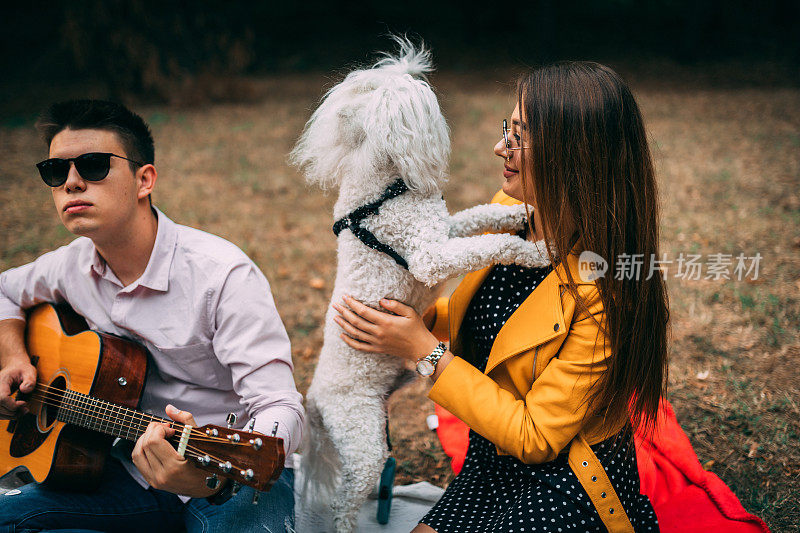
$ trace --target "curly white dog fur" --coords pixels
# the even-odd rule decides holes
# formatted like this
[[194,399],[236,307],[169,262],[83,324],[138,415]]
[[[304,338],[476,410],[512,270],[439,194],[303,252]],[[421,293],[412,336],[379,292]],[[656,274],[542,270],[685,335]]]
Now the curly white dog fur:
[[[435,96],[424,76],[432,69],[428,51],[398,38],[401,49],[397,58],[387,55],[371,68],[352,72],[342,82],[331,89],[312,115],[289,159],[303,170],[309,183],[340,188],[333,216],[337,220],[361,206],[380,198],[387,186],[401,177],[410,190],[383,203],[378,213],[365,219],[362,225],[407,260],[407,271],[388,255],[366,246],[347,229],[338,236],[338,270],[331,301],[339,301],[346,293],[374,308],[383,297],[401,300],[421,312],[434,302],[437,285],[449,278],[496,263],[542,266],[550,263],[542,243],[532,243],[512,234],[480,234],[520,230],[527,222],[525,206],[480,205],[450,216],[440,191],[445,179],[450,146],[448,129]],[[385,436],[386,398],[403,380],[406,368],[399,358],[359,352],[340,340],[341,328],[332,320],[336,313],[330,306],[326,316],[323,347],[307,397],[307,437],[303,460],[306,508],[323,505],[333,510],[336,532],[353,531],[358,510],[377,482],[388,453]]]

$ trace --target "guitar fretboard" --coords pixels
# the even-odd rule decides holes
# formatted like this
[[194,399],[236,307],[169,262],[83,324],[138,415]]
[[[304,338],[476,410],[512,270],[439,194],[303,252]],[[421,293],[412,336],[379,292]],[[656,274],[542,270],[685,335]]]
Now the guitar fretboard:
[[169,424],[178,431],[182,430],[182,425],[172,421],[124,407],[71,390],[66,390],[63,396],[56,415],[57,420],[73,424],[106,434],[132,441],[136,441],[145,431],[150,422],[161,422]]

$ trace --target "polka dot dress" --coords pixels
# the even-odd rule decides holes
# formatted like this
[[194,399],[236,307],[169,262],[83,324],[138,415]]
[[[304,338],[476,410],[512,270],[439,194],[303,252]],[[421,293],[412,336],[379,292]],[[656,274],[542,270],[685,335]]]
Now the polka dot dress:
[[[511,456],[498,456],[494,444],[470,430],[468,451],[462,470],[449,486],[439,501],[420,521],[440,533],[457,533],[567,532],[607,531],[588,495],[569,466],[566,452],[547,463],[528,465]],[[470,332],[481,361],[477,367],[485,371],[492,343],[503,324],[552,269],[548,267],[530,269],[513,265],[497,265],[489,275],[473,298],[462,325]],[[628,429],[618,435],[591,447],[606,471],[636,532],[658,531],[657,519],[648,498],[640,493],[638,472],[631,433]]]

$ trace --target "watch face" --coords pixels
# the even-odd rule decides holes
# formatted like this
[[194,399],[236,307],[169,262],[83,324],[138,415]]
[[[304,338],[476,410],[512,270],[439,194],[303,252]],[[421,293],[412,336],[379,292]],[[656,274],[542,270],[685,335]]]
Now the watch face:
[[427,377],[431,376],[435,371],[435,366],[431,362],[426,359],[422,359],[417,362],[416,367],[417,372],[421,375]]

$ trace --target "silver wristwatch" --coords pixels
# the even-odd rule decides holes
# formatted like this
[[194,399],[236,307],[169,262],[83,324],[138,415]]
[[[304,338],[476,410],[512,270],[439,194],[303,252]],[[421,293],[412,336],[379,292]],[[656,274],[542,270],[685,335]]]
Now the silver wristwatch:
[[419,359],[416,363],[416,371],[421,375],[425,377],[429,377],[433,375],[435,371],[438,362],[446,350],[446,346],[444,343],[440,342],[432,352],[431,354]]

